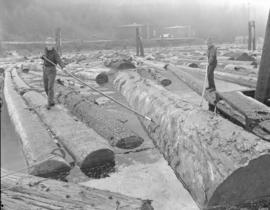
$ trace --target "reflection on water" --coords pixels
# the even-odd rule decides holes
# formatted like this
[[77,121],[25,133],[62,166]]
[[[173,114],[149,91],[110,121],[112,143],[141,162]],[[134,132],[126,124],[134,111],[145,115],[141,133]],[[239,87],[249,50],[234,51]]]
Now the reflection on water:
[[17,170],[22,168],[27,167],[22,150],[22,146],[18,135],[16,132],[11,120],[9,117],[8,112],[5,101],[4,102],[1,112],[1,167],[5,169],[12,170]]

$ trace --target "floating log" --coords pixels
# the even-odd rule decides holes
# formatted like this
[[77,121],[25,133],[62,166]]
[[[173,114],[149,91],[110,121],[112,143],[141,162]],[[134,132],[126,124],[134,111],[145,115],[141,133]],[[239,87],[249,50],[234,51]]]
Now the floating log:
[[119,72],[114,82],[116,89],[123,94],[132,108],[143,114],[148,116],[153,119],[155,123],[153,123],[144,119],[140,119],[142,124],[148,133],[152,138],[179,179],[189,191],[195,200],[201,208],[225,204],[234,204],[249,199],[256,198],[262,196],[269,196],[270,192],[270,184],[269,180],[270,174],[270,143],[265,141],[217,115],[181,100],[178,96],[166,90],[162,87],[149,80],[141,78],[136,72]]
[[[261,126],[261,122],[270,119],[270,112],[268,107],[260,103],[254,99],[245,95],[239,91],[223,92],[215,91],[217,92],[210,92],[206,91],[205,98],[209,103],[217,107],[220,112],[232,121],[243,126],[247,130],[252,132],[258,136],[266,140],[270,141],[270,128],[265,129],[265,126]],[[182,71],[182,68],[177,68],[172,65],[167,65],[166,69],[170,70],[175,76],[187,84],[191,88],[201,96],[203,89],[203,81],[200,80],[189,74],[185,71]]]
[[118,120],[117,120],[113,114],[106,110],[99,107],[99,106],[88,100],[73,89],[65,87],[64,85],[56,84],[57,98],[58,102],[63,104],[77,117],[82,121],[92,128],[100,135],[109,141],[110,145],[118,147],[122,149],[133,149],[138,147],[142,144],[144,140],[140,137]]
[[137,68],[136,67],[131,61],[132,60],[122,59],[118,59],[114,60],[106,60],[104,64],[107,67],[109,67],[116,70],[133,69]]
[[[102,166],[106,170],[114,166],[114,154],[111,147],[106,140],[97,134],[93,129],[89,128],[84,124],[82,122],[76,121],[65,110],[59,106],[56,106],[49,110],[46,109],[47,100],[39,93],[35,91],[29,90],[23,94],[23,97],[27,102],[36,112],[44,123],[47,125],[69,152],[74,159],[76,163],[81,169],[85,174],[89,174],[95,168]],[[16,78],[15,82],[18,88],[27,86],[19,77],[16,71],[13,71],[13,77]]]
[[[135,60],[139,63],[142,63],[151,68],[145,69],[147,68],[137,69],[137,71],[140,75],[144,75],[144,73],[148,73],[152,79],[157,81],[160,84],[165,87],[170,85],[173,82],[170,79],[162,75],[161,72],[164,71],[163,66],[161,68],[161,66],[150,61],[145,60],[140,58],[138,58]],[[143,72],[143,71],[147,71],[148,72]]]
[[[215,78],[225,81],[226,81],[240,85],[252,88],[255,88],[257,80],[256,77],[252,77],[240,75],[236,75],[234,74],[215,71]],[[187,72],[192,73],[192,72],[197,73],[204,76],[205,75],[205,71],[204,69],[194,68],[187,67],[178,65],[177,66],[171,65],[168,66],[172,67],[172,66],[176,69],[180,69],[183,71]]]
[[26,104],[22,97],[17,93],[13,84],[11,76],[10,71],[7,71],[5,79],[5,85],[4,92],[9,114],[11,119],[12,120],[16,130],[20,137],[22,145],[22,147],[28,167],[33,166],[29,170],[29,174],[40,176],[57,176],[62,173],[66,173],[70,170],[70,166],[62,157],[52,154],[53,151],[59,150],[59,148],[54,142],[52,138],[49,134],[46,127],[42,123],[36,114],[30,111],[30,108]]
[[159,84],[165,87],[170,85],[172,83],[170,79],[163,76],[159,71],[160,70],[152,67],[148,68],[146,68],[138,69],[137,72],[142,75],[146,74],[144,73],[149,74],[150,78],[158,82],[158,84]]
[[[82,209],[101,210],[99,209],[114,210],[118,209],[121,210],[152,210],[151,201],[131,197],[112,192],[92,188],[80,185],[52,180],[48,179],[44,179],[37,177],[20,173],[14,174],[1,178],[1,203],[4,210],[27,210],[32,209],[47,210],[66,209],[64,210]],[[11,172],[1,169],[1,176],[9,174]]]
[[[270,108],[265,105],[264,104],[257,101],[253,98],[247,96],[242,93],[243,92],[237,91],[232,91],[234,92],[229,92],[219,93],[219,98],[225,101],[232,107],[240,113],[244,115],[246,119],[245,128],[248,130],[252,130],[261,122],[266,120],[270,120]],[[270,126],[268,129],[268,135],[270,135]],[[270,141],[270,137],[268,140]]]

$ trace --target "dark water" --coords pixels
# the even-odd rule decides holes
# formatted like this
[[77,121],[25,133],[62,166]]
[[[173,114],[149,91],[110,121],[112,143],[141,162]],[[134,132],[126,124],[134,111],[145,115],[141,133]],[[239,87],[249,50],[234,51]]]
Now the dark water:
[[22,150],[22,146],[18,135],[15,130],[14,126],[8,114],[8,112],[5,101],[4,102],[1,111],[1,167],[5,169],[12,170],[17,170],[26,167],[26,164]]

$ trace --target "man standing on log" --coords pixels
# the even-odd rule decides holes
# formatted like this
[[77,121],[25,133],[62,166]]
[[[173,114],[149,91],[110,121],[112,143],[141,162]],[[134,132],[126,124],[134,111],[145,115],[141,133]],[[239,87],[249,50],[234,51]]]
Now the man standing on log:
[[55,105],[54,98],[54,84],[56,76],[56,66],[53,64],[59,64],[62,69],[63,69],[65,65],[64,64],[61,59],[54,46],[55,44],[54,39],[50,37],[48,37],[46,41],[46,45],[45,49],[44,54],[41,58],[44,60],[43,67],[43,78],[44,88],[46,93],[48,97],[48,103],[47,108],[48,110],[53,106]]
[[208,38],[207,42],[208,50],[207,49],[208,63],[207,73],[208,81],[208,87],[206,89],[210,91],[215,91],[216,89],[215,83],[214,80],[214,71],[217,65],[217,48],[215,47],[211,38]]

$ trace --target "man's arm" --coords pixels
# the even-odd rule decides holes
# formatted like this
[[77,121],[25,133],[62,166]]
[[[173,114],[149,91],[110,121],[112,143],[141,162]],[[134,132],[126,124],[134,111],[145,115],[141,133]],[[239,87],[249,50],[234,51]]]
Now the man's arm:
[[65,64],[64,64],[56,50],[55,51],[55,55],[57,63],[58,65],[59,63],[59,66],[63,69],[65,66]]
[[213,64],[215,60],[216,56],[216,47],[212,47],[209,52],[209,59],[208,63],[211,64]]

